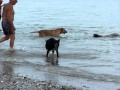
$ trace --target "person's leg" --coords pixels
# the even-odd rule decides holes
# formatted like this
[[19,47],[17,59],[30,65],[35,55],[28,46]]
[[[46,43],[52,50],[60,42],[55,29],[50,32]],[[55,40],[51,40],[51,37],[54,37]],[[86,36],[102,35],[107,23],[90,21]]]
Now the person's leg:
[[15,38],[15,34],[10,34],[10,48],[12,48],[13,50]]
[[0,39],[0,43],[9,39],[9,35],[6,35],[6,36]]

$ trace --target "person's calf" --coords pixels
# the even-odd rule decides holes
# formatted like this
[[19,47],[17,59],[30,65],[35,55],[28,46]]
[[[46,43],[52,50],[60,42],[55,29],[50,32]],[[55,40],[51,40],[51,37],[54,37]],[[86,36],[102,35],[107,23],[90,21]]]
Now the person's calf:
[[0,43],[9,39],[9,37],[5,37],[7,36],[4,37],[0,39]]

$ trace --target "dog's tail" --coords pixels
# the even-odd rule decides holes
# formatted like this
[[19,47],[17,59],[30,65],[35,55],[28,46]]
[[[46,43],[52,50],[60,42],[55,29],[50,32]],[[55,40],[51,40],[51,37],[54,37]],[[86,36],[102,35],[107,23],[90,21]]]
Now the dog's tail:
[[41,31],[35,31],[33,32],[29,32],[32,33],[39,33]]

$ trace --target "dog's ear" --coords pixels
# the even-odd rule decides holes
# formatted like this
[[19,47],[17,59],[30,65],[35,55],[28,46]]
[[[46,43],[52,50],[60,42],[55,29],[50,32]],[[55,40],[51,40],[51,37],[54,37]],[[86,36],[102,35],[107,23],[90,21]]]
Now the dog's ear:
[[62,31],[66,31],[64,30],[66,29],[62,28],[61,27]]
[[60,42],[60,39],[58,39],[58,42]]

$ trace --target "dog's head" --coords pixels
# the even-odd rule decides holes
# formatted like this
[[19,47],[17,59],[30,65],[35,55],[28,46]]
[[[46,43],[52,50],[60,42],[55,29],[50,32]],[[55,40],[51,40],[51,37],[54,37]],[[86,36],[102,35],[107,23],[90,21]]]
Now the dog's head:
[[97,34],[93,34],[93,37],[102,37],[102,36]]
[[59,28],[60,31],[62,31],[60,32],[64,34],[68,32],[63,28]]
[[54,47],[56,50],[58,48],[60,43],[60,38],[59,40],[55,40]]

